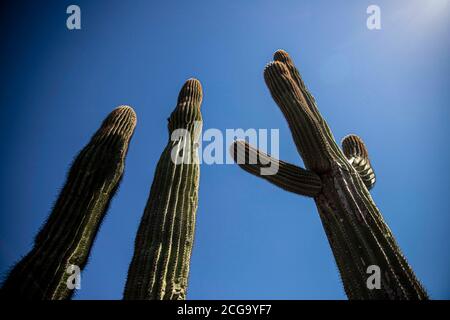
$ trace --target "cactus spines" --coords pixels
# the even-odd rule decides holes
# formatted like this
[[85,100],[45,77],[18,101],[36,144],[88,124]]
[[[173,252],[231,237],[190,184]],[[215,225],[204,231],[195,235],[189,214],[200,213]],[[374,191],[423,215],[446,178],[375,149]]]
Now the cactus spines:
[[[189,79],[184,85],[180,92],[177,104],[169,119],[168,127],[170,136],[169,141],[158,162],[148,200],[136,237],[134,254],[130,265],[123,299],[153,300],[160,300],[164,299],[177,300],[185,299],[188,279],[190,260],[192,250],[198,200],[199,174],[198,144],[201,128],[202,119],[200,109],[202,98],[202,90],[200,82],[195,79]],[[181,128],[181,134],[177,133]]]
[[119,185],[124,169],[124,164],[128,146],[136,124],[136,116],[132,108],[127,106],[121,106],[112,111],[89,142],[76,157],[68,174],[66,182],[47,221],[38,234],[32,249],[12,270],[2,286],[1,293],[3,297],[12,298],[37,299],[69,299],[75,290],[68,288],[67,281],[70,275],[67,271],[71,265],[77,266],[82,270],[86,264],[94,240],[102,220],[106,214],[109,204]]
[[342,149],[345,155],[350,163],[356,170],[360,176],[366,186],[368,190],[372,189],[376,181],[376,177],[369,158],[367,149],[364,143],[361,138],[356,135],[347,135],[342,141]]
[[[317,175],[321,182],[321,189],[314,197],[319,214],[338,266],[347,296],[351,299],[427,299],[427,294],[404,257],[390,230],[372,199],[362,178],[338,146],[326,122],[321,115],[314,99],[304,84],[289,55],[282,49],[274,54],[274,61],[267,65],[264,72],[264,78],[272,96],[287,120],[294,141],[307,169]],[[369,288],[368,281],[370,276],[367,272],[370,266],[379,266],[382,287],[378,289]],[[258,176],[259,164],[248,163],[240,166]],[[278,185],[293,183],[292,179],[279,176],[283,183],[261,175],[260,176]],[[360,140],[352,139],[352,143],[359,146],[358,155],[365,156]],[[244,148],[245,152],[250,153],[252,149]],[[349,150],[346,142],[344,149]]]

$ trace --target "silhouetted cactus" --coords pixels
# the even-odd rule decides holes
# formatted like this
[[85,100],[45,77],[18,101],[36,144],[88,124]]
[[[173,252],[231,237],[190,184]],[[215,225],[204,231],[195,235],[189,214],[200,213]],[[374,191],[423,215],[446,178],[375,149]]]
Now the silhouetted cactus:
[[[375,180],[365,147],[361,140],[354,135],[343,140],[344,155],[336,143],[330,129],[318,110],[314,99],[307,89],[288,54],[280,49],[274,55],[274,62],[269,63],[265,69],[264,76],[273,98],[281,109],[289,125],[295,143],[308,171],[280,161],[280,168],[276,174],[271,176],[263,176],[260,172],[261,164],[247,161],[238,165],[254,175],[260,176],[287,190],[314,198],[326,233],[340,272],[347,295],[350,299],[427,299],[427,294],[403,256],[390,230],[372,199],[367,187],[372,187]],[[367,268],[372,265],[378,266],[381,271],[381,289],[369,289],[367,285],[368,276]],[[248,146],[246,142],[235,142],[232,149],[236,161],[239,153],[249,156],[262,153]]]
[[[200,82],[195,79],[189,79],[184,85],[179,94],[177,105],[169,119],[168,127],[170,136],[169,141],[161,156],[156,169],[148,201],[136,237],[134,255],[129,268],[127,281],[124,292],[124,299],[138,299],[142,300],[155,299],[185,299],[191,254],[193,243],[197,205],[199,181],[199,163],[197,146],[201,130],[202,119],[200,109],[202,98],[202,90]],[[176,129],[186,129],[180,132]]]
[[124,163],[129,143],[136,124],[136,116],[132,108],[125,106],[121,106],[112,111],[102,124],[91,140],[77,156],[70,170],[65,184],[47,221],[36,237],[33,249],[14,267],[5,281],[1,289],[1,293],[4,298],[46,299],[69,299],[74,291],[68,288],[67,281],[70,274],[66,271],[71,264],[77,266],[82,270],[86,264],[94,240],[102,220],[106,214],[109,204],[119,185],[124,169]]

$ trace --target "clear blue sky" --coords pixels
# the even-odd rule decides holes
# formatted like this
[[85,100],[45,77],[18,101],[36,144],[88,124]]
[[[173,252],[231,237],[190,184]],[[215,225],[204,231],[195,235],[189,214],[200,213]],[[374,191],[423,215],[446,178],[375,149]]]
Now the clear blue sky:
[[[449,168],[450,8],[448,0],[258,1],[53,1],[48,4],[13,1],[1,10],[0,140],[2,152],[0,160],[0,273],[5,274],[9,267],[30,249],[34,236],[51,209],[74,155],[85,145],[104,117],[117,105],[132,105],[138,116],[138,124],[127,158],[124,179],[99,232],[76,299],[121,299],[136,231],[146,202],[156,163],[167,141],[166,120],[175,104],[178,91],[185,80],[193,76],[201,80],[204,89],[203,112],[204,128],[280,128],[280,158],[302,165],[284,118],[264,85],[262,71],[276,49],[283,48],[291,54],[337,139],[351,133],[359,134],[367,144],[379,180],[372,194],[414,270],[433,298],[450,298],[450,235]],[[244,172],[235,165],[202,165],[197,224],[188,292],[189,299],[345,299],[334,260],[313,201],[288,193]],[[82,14],[82,31],[66,30],[66,6],[78,3]],[[382,30],[370,32],[366,27],[366,9],[371,3],[381,6]]]

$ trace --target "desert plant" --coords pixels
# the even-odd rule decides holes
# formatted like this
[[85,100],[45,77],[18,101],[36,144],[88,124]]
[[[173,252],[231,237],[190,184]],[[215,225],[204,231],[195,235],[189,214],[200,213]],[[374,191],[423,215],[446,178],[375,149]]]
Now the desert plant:
[[202,98],[202,90],[200,82],[195,79],[189,79],[181,89],[176,107],[168,120],[169,140],[161,156],[157,165],[147,204],[142,217],[135,241],[134,254],[130,265],[124,293],[124,299],[137,299],[141,300],[158,299],[185,299],[191,254],[193,243],[198,198],[199,176],[198,142],[201,130],[202,119],[200,109]]
[[75,159],[68,174],[65,184],[55,204],[51,213],[35,239],[33,248],[23,259],[19,261],[11,271],[2,286],[1,293],[2,297],[11,298],[38,299],[69,299],[75,291],[68,286],[69,277],[74,270],[70,268],[74,266],[82,270],[87,262],[91,248],[102,220],[119,185],[124,169],[124,163],[128,148],[136,123],[136,115],[132,108],[127,106],[121,106],[112,111],[104,121],[99,129]]
[[[299,73],[288,54],[283,49],[274,53],[274,61],[268,64],[264,71],[264,78],[273,98],[286,118],[298,151],[304,162],[306,169],[274,159],[250,146],[244,141],[238,141],[233,144],[231,150],[235,160],[245,170],[254,175],[259,176],[284,189],[298,194],[314,198],[324,228],[337,263],[347,296],[351,299],[427,299],[427,294],[404,257],[394,237],[368,191],[374,185],[375,177],[368,156],[367,150],[361,139],[353,135],[343,139],[343,153],[336,143],[330,129],[318,110],[315,100],[306,87]],[[377,266],[380,270],[381,289],[368,287],[368,266]],[[261,175],[261,169],[269,162],[278,165],[278,171],[271,175]]]

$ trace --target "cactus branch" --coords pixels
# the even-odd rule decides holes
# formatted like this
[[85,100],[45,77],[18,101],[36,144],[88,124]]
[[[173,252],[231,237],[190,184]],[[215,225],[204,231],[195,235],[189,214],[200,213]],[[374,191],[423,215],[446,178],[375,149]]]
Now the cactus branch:
[[311,111],[304,96],[294,80],[291,77],[288,69],[282,62],[276,61],[269,64],[266,68],[264,73],[265,79],[273,98],[279,106],[285,117],[291,130],[294,141],[304,161],[307,168],[317,172],[323,172],[330,169],[330,160],[327,156],[327,152],[328,146],[316,117]]
[[[296,85],[296,86],[303,96],[304,102],[304,107],[309,110],[312,115],[312,117],[317,124],[314,129],[328,142],[323,142],[327,145],[328,151],[334,157],[334,161],[345,162],[345,158],[339,159],[341,153],[339,148],[335,143],[334,137],[327,123],[320,113],[313,95],[309,91],[304,82],[298,70],[295,66],[293,61],[285,50],[277,50],[274,54],[274,61],[282,63],[286,67],[289,76]],[[293,134],[294,141],[297,145],[303,142],[296,140],[296,135]],[[268,86],[270,90],[270,85],[268,85]],[[288,119],[286,115],[284,116]]]
[[[175,300],[185,299],[188,279],[190,259],[193,245],[198,197],[199,175],[198,142],[200,134],[202,120],[200,109],[202,98],[202,90],[200,82],[195,79],[189,79],[184,85],[179,94],[177,106],[170,116],[168,126],[171,137],[158,162],[148,200],[136,237],[134,254],[129,269],[128,276],[124,292],[124,299],[153,300],[159,300],[166,299]],[[181,136],[175,135],[181,128],[187,134]],[[181,155],[175,162],[174,155]]]
[[[231,152],[237,164],[246,171],[256,176],[260,177],[285,190],[291,192],[304,196],[313,197],[317,195],[321,190],[321,181],[319,176],[313,172],[299,167],[295,165],[273,158],[265,153],[254,148],[244,141],[236,141],[231,146]],[[268,166],[268,164],[278,170],[273,174],[261,174],[261,169]],[[255,159],[257,161],[251,161],[251,159]]]
[[349,162],[356,170],[360,176],[366,186],[368,190],[372,189],[376,181],[376,177],[369,158],[367,149],[364,143],[361,138],[356,135],[347,135],[342,141],[342,147],[343,151]]
[[47,221],[36,237],[33,249],[12,269],[1,290],[2,296],[10,298],[35,299],[69,299],[74,292],[66,285],[70,274],[66,271],[70,265],[78,266],[82,270],[87,262],[90,250],[102,220],[106,214],[109,204],[117,189],[123,173],[126,154],[136,123],[136,116],[132,108],[125,106],[121,106],[113,111],[105,120],[102,125],[85,148],[77,156],[71,168],[64,186]]

